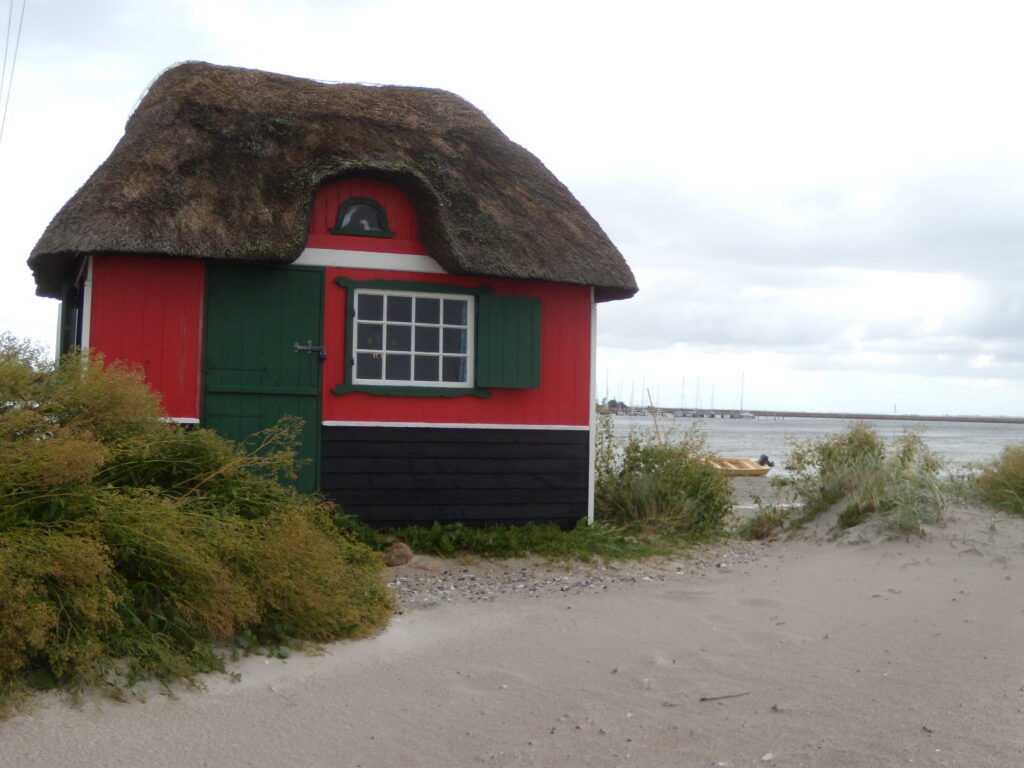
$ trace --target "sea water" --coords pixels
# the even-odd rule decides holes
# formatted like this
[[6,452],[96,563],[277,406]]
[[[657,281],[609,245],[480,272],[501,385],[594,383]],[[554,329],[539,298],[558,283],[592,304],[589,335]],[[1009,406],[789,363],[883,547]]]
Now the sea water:
[[[680,434],[691,428],[700,429],[706,437],[708,447],[715,455],[754,459],[766,454],[784,473],[783,463],[793,441],[804,441],[842,432],[853,423],[850,419],[801,417],[728,419],[658,416],[658,427],[663,435]],[[867,420],[869,424],[882,439],[890,440],[908,431],[918,432],[929,447],[948,462],[953,469],[986,462],[998,456],[1005,445],[1024,442],[1024,424],[968,422],[942,422],[903,420]],[[615,434],[620,437],[628,436],[631,431],[654,431],[654,423],[650,416],[614,416]]]

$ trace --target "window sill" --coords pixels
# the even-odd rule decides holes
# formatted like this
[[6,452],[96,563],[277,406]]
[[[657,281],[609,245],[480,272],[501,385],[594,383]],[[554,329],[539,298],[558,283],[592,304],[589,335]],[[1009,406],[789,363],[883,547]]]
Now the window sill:
[[465,396],[471,396],[485,399],[491,397],[490,389],[475,387],[439,387],[419,386],[385,385],[341,384],[332,388],[331,392],[336,395],[342,395],[356,392],[374,395],[406,397],[436,397],[449,398]]

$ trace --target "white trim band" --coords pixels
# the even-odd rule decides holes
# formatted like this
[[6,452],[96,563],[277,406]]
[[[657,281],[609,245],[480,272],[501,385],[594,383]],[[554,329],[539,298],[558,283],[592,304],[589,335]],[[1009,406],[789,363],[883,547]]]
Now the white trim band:
[[587,519],[588,525],[593,525],[595,521],[596,454],[596,380],[597,314],[595,297],[593,286],[590,290],[590,356],[589,419],[590,425],[589,448],[588,488]]
[[578,431],[590,431],[590,425],[538,425],[504,424],[452,423],[404,422],[337,421],[325,421],[321,422],[322,426],[329,427],[383,427],[406,428],[435,428],[458,429],[500,429]]
[[91,316],[93,309],[92,293],[93,291],[93,278],[94,256],[90,255],[87,260],[86,275],[84,286],[82,302],[82,306],[80,310],[82,320],[81,337],[81,349],[89,349],[91,341]]
[[292,264],[303,266],[337,267],[388,270],[441,274],[447,274],[438,262],[428,255],[328,249],[318,248],[306,248]]

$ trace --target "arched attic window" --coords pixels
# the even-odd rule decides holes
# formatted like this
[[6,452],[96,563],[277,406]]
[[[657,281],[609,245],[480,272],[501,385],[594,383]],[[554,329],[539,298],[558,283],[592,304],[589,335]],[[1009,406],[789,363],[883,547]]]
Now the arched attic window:
[[335,226],[330,229],[332,234],[388,238],[392,238],[394,234],[388,227],[386,210],[372,198],[356,197],[347,200],[339,206]]

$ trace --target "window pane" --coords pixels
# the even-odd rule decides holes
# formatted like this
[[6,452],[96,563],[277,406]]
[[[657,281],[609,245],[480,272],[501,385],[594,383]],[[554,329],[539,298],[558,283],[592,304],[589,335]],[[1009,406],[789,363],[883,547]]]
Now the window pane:
[[406,296],[387,296],[387,318],[390,321],[407,322],[412,322],[412,297]]
[[376,294],[367,294],[359,293],[357,296],[357,317],[362,320],[383,320],[383,314],[384,296]]
[[471,352],[469,345],[473,319],[471,310],[472,298],[427,293],[379,291],[367,288],[357,290],[354,297],[356,312],[353,344],[354,350],[353,378],[358,382],[401,385],[418,384],[423,386],[466,385],[471,383]]
[[378,353],[359,353],[356,358],[356,368],[355,377],[358,379],[371,379],[378,380],[382,378],[382,356]]
[[431,355],[415,355],[415,371],[414,380],[424,382],[437,382],[439,379],[439,357]]
[[468,302],[465,300],[444,299],[444,323],[451,325],[466,325],[468,313]]
[[451,328],[444,328],[443,335],[443,342],[444,344],[443,351],[447,353],[458,353],[463,354],[467,352],[466,348],[467,332],[465,329]]
[[357,326],[357,349],[368,350],[379,350],[383,349],[383,326],[379,324],[359,323]]
[[412,330],[411,326],[399,325],[388,325],[387,330],[387,351],[411,351]]
[[436,327],[417,327],[415,330],[415,340],[416,344],[415,348],[417,352],[438,352],[440,349],[440,328]]
[[440,299],[436,298],[417,298],[415,303],[416,313],[416,323],[422,323],[438,324],[440,321]]
[[442,371],[442,380],[446,382],[464,382],[467,380],[466,373],[466,358],[462,357],[446,357],[443,358]]
[[379,214],[377,210],[368,205],[362,204],[352,204],[344,212],[341,224],[342,228],[349,228],[364,231],[382,231]]
[[386,354],[386,380],[392,380],[409,381],[411,378],[411,355],[396,354]]

